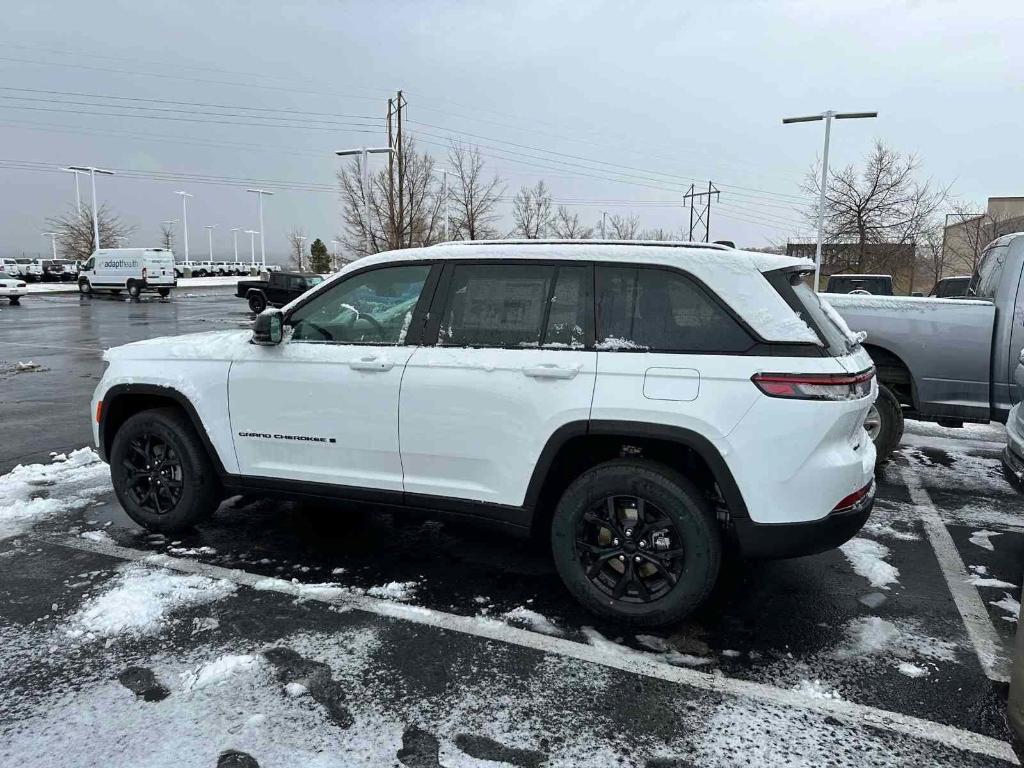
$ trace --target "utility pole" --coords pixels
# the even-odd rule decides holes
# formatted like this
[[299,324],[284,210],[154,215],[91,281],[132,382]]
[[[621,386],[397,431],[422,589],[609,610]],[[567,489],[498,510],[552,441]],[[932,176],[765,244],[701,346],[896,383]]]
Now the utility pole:
[[807,116],[783,118],[783,125],[787,124],[825,120],[824,146],[819,196],[819,205],[817,227],[817,237],[815,259],[815,276],[814,287],[815,293],[819,291],[822,246],[823,240],[824,214],[828,167],[828,159],[831,123],[832,119],[853,119],[874,118],[878,116],[878,112],[839,113],[832,110],[828,110],[820,114]]
[[92,192],[93,223],[95,250],[100,249],[100,241],[98,221],[98,210],[95,181],[95,175],[98,173],[102,175],[114,175],[113,171],[102,169],[92,166],[68,166],[71,171],[89,172],[90,176]]
[[65,172],[73,173],[75,178],[76,208],[80,219],[82,216],[82,208],[80,192],[79,176],[81,171],[76,168],[67,167],[60,169]]
[[364,255],[369,255],[371,251],[371,228],[369,198],[368,154],[393,153],[393,149],[389,147],[368,148],[364,146],[358,149],[352,149],[336,151],[335,155],[344,156],[360,155],[361,177],[361,191],[363,207],[364,245]]
[[397,248],[401,248],[404,225],[404,196],[405,164],[402,139],[402,118],[405,101],[401,90],[398,90],[396,100],[397,125],[395,150],[397,154],[397,175],[398,211],[394,244]]
[[238,254],[237,235],[241,228],[236,227],[231,229],[233,234],[234,256],[234,260],[237,264],[238,260]]
[[183,217],[182,221],[183,225],[183,234],[184,254],[185,258],[184,265],[191,266],[189,253],[187,216],[187,199],[192,197],[192,194],[182,191],[176,191],[175,194],[181,196],[182,202]]
[[254,239],[256,234],[259,234],[259,232],[254,230],[246,230],[245,233],[250,235],[251,255],[251,266],[255,266],[255,254]]
[[272,195],[275,193],[262,189],[247,189],[247,192],[258,194],[258,200],[259,220],[260,228],[259,232],[261,241],[261,264],[263,269],[266,269],[265,248],[265,241],[264,232],[265,230],[263,216],[263,197],[266,195]]
[[[711,204],[712,196],[717,197],[721,194],[710,180],[707,192],[697,192],[694,184],[690,184],[690,189],[683,197],[684,207],[689,200],[690,210],[689,239],[692,242],[700,241],[709,243]],[[695,231],[699,232],[701,225],[704,229],[703,239],[699,241],[699,233],[696,239],[694,235]],[[701,203],[699,211],[695,204],[698,199]]]
[[218,225],[204,225],[204,227],[208,233],[209,259],[212,263],[213,259],[212,236],[212,231]]
[[51,238],[52,257],[55,261],[57,259],[56,240],[58,233],[54,232],[43,232],[42,236]]

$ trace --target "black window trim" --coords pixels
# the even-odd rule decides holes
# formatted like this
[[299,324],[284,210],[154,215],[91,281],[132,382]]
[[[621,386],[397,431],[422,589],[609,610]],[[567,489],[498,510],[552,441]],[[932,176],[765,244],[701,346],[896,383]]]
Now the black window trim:
[[323,294],[330,293],[351,279],[382,269],[402,267],[421,267],[425,266],[430,268],[413,311],[412,317],[403,342],[398,344],[368,341],[355,342],[341,341],[306,342],[302,341],[295,343],[311,343],[334,346],[372,346],[386,348],[395,347],[420,346],[425,322],[428,315],[428,308],[433,301],[443,263],[436,260],[411,260],[409,261],[397,261],[375,264],[350,272],[321,289],[312,291],[309,295],[303,296],[297,304],[289,309],[283,319],[283,325],[289,325],[293,314],[298,310]]

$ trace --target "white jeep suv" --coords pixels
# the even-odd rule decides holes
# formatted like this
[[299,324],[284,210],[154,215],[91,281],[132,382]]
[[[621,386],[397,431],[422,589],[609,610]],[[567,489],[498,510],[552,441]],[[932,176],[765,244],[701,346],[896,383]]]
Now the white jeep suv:
[[225,496],[237,493],[358,502],[477,518],[515,533],[533,532],[549,538],[558,572],[577,599],[597,614],[643,626],[672,622],[693,609],[711,592],[727,540],[751,557],[786,557],[819,552],[839,545],[859,531],[873,505],[875,449],[862,425],[877,392],[872,361],[846,326],[803,282],[814,267],[807,261],[704,244],[533,242],[469,242],[380,254],[357,261],[281,310],[269,309],[257,317],[253,331],[227,331],[149,340],[111,349],[93,401],[95,441],[110,464],[115,491],[129,516],[148,529],[173,532],[201,522]]

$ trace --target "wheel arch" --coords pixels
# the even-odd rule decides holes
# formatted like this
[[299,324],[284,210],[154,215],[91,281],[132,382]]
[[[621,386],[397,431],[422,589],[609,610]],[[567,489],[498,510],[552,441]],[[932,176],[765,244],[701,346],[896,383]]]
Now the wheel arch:
[[532,511],[531,527],[536,534],[551,520],[555,504],[568,484],[583,471],[602,462],[626,455],[639,456],[664,464],[681,472],[707,492],[717,485],[730,516],[744,519],[749,516],[745,502],[733,475],[721,453],[703,434],[682,427],[642,422],[607,420],[574,421],[562,426],[551,435],[539,457],[527,489],[524,506]]
[[879,383],[887,387],[894,395],[901,404],[908,405],[912,408],[917,409],[918,400],[916,383],[910,369],[901,356],[885,347],[865,342],[864,347],[874,362]]
[[132,416],[142,411],[171,406],[185,414],[196,431],[218,475],[222,478],[227,474],[224,465],[203,424],[194,406],[188,398],[179,391],[169,387],[140,384],[121,384],[113,386],[104,393],[102,413],[99,428],[99,451],[102,458],[109,462],[109,448],[118,429]]

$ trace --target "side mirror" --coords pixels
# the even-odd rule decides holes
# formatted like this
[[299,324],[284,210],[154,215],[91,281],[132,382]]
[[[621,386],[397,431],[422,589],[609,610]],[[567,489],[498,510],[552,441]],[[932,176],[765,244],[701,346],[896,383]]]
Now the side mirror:
[[283,312],[278,309],[268,309],[256,316],[253,325],[253,332],[251,343],[261,345],[275,345],[280,344],[283,338]]

